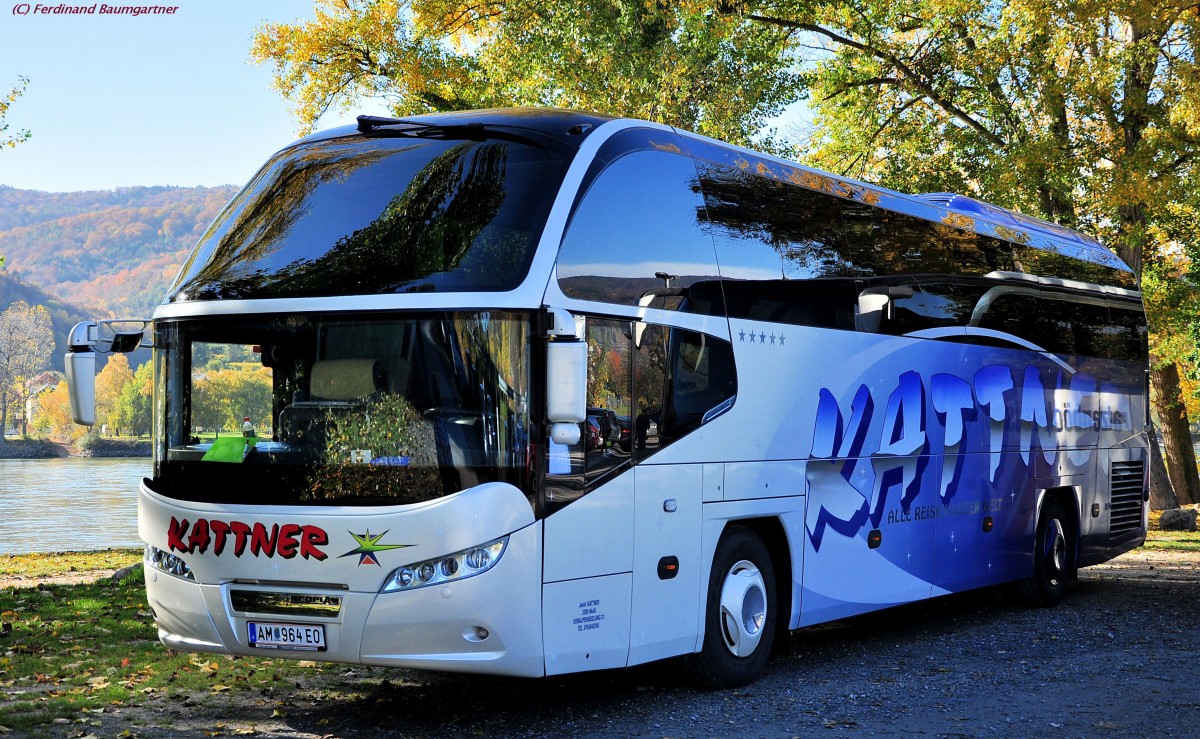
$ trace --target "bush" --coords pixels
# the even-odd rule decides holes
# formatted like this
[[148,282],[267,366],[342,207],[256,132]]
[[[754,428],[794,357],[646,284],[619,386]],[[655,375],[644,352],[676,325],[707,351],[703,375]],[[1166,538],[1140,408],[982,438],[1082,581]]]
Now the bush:
[[90,451],[97,447],[101,442],[99,434],[93,430],[89,430],[88,432],[75,441],[75,446],[80,452]]

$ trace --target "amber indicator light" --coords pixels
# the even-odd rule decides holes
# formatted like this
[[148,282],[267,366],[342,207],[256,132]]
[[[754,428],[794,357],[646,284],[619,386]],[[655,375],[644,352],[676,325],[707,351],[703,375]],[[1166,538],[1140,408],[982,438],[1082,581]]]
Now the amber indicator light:
[[658,566],[658,575],[661,580],[673,579],[678,573],[679,562],[677,557],[673,556],[668,556],[660,559]]

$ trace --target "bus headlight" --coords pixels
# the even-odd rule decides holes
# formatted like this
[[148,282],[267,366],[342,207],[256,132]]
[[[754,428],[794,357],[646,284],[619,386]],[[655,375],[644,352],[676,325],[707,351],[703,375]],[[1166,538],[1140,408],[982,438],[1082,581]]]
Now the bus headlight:
[[144,561],[147,566],[170,575],[194,582],[195,578],[190,568],[182,558],[148,544],[145,549]]
[[465,579],[482,573],[493,567],[501,558],[506,548],[508,536],[500,539],[451,554],[403,566],[391,572],[380,592],[392,592],[420,588]]

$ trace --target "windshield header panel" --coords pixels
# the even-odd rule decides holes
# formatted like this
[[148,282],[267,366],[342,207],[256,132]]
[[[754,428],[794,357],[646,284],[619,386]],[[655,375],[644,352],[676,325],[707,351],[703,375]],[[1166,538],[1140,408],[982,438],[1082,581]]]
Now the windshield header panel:
[[316,297],[431,292],[502,292],[514,289],[523,281],[548,214],[575,149],[533,130],[489,136],[487,127],[473,127],[469,137],[457,137],[451,129],[437,136],[406,135],[401,131],[309,139],[278,153],[225,209],[201,239],[169,294],[168,301]]

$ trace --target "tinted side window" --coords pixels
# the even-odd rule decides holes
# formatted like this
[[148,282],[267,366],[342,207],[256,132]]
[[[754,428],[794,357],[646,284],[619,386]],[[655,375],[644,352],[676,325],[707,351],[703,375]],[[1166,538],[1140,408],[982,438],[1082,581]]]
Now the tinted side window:
[[705,203],[723,278],[741,280],[798,280],[870,274],[869,266],[842,239],[840,219],[842,205],[837,198],[780,182],[732,167],[700,162],[699,168]]
[[661,443],[666,445],[715,417],[725,410],[737,393],[737,379],[731,343],[689,330],[673,329],[669,341],[669,363],[667,369],[667,389],[659,432]]
[[975,311],[972,325],[1004,332],[1020,337],[1048,351],[1061,354],[1141,361],[1146,360],[1145,321],[1139,311],[1090,302],[1083,296],[1046,290],[1034,293],[1025,288],[981,300]]
[[[917,273],[938,273],[981,276],[996,271],[1009,271],[1138,289],[1132,272],[1021,244],[1025,237],[1013,229],[997,229],[998,238],[981,234],[960,222],[964,217],[950,214],[940,222],[871,206],[871,195],[865,188],[830,175],[808,171],[709,142],[685,138],[685,145],[698,161],[710,214],[718,229],[727,226],[746,233],[758,232],[765,247],[782,246],[773,235],[794,211],[781,211],[775,207],[785,197],[806,198],[813,202],[822,200],[838,212],[837,221],[841,231],[840,262],[858,276],[884,276]],[[719,255],[722,267],[774,272],[780,268],[778,256],[765,249],[743,251],[738,262],[731,262],[724,251]],[[736,197],[736,191],[758,195]],[[732,271],[727,276],[748,279]],[[743,207],[723,208],[731,202]]]
[[731,317],[819,327],[853,330],[855,326],[855,280],[833,278],[812,280],[724,280],[723,284],[727,308]]
[[1015,246],[1013,250],[1015,261],[1021,271],[1038,276],[1073,280],[1096,284],[1117,286],[1122,288],[1136,290],[1140,289],[1135,276],[1130,272],[1095,263],[1084,261],[1034,247]]
[[674,302],[655,303],[655,307],[723,315],[724,308],[714,284],[718,274],[712,241],[702,228],[704,207],[692,159],[674,151],[640,150],[620,156],[596,175],[574,212],[560,248],[557,266],[559,286],[568,297],[634,306],[654,296],[647,291],[688,288],[702,282],[696,294],[680,293]]
[[1144,314],[1139,308],[1131,307],[1127,308],[1113,305],[1108,308],[1111,322],[1106,331],[1106,338],[1111,339],[1112,357],[1145,362],[1148,355],[1148,330]]

